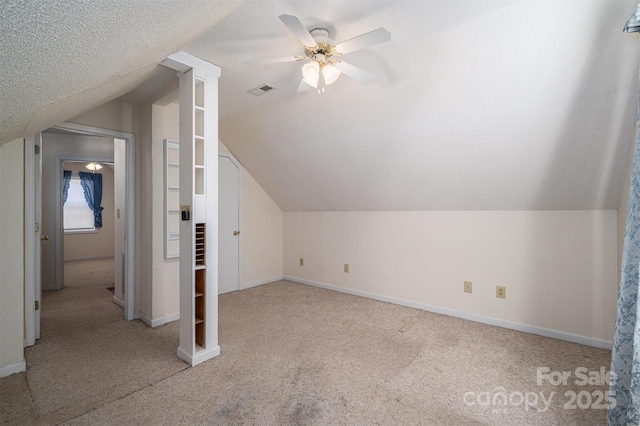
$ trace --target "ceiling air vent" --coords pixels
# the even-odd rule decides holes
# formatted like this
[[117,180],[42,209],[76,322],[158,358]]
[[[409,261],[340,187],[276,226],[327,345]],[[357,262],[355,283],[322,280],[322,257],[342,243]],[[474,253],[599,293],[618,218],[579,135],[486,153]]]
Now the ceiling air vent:
[[274,90],[275,90],[275,88],[267,84],[263,84],[253,89],[246,91],[249,93],[255,96],[259,96],[269,91]]

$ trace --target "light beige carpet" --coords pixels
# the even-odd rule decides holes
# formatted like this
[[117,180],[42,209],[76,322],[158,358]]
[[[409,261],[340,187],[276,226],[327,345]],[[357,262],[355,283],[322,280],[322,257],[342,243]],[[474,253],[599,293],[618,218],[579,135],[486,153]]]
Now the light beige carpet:
[[88,259],[84,260],[64,261],[64,287],[70,287],[89,286],[110,287],[114,285],[114,257],[106,257],[108,258]]
[[[42,342],[27,350],[28,372],[1,380],[3,424],[31,423],[36,415],[39,423],[100,424],[296,424],[537,425],[605,425],[605,410],[565,409],[566,391],[606,391],[607,387],[578,386],[572,378],[565,386],[537,385],[535,367],[549,367],[551,371],[574,371],[578,366],[593,371],[610,365],[610,353],[605,351],[283,281],[220,296],[220,356],[190,369],[176,358],[178,323],[173,323],[154,329],[121,320],[122,311],[111,302],[107,290],[94,288],[66,289],[62,292],[75,292],[76,305],[67,305],[68,295],[45,296]],[[554,392],[548,411],[541,401],[525,409],[516,395],[541,394],[547,398]],[[485,393],[492,395],[503,390],[515,404],[483,406]],[[96,291],[106,292],[109,298],[92,301]],[[4,400],[9,388],[13,403]]]

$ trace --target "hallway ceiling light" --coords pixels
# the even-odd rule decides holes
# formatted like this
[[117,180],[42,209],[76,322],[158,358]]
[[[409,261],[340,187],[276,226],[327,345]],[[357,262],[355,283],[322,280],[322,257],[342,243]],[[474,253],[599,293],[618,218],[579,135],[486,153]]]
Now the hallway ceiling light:
[[87,169],[93,171],[99,170],[103,167],[98,163],[93,162],[89,163],[86,166]]

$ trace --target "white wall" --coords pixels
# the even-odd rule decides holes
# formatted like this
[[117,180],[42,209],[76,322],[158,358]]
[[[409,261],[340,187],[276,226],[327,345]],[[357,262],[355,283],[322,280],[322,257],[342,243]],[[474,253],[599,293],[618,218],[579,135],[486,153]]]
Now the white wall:
[[[42,245],[42,284],[43,290],[56,289],[55,280],[57,271],[55,259],[56,239],[56,223],[55,219],[56,193],[56,185],[62,185],[62,176],[55,176],[56,162],[62,159],[82,158],[93,159],[108,159],[113,161],[114,149],[113,139],[78,135],[43,133],[42,152],[42,235],[49,235],[49,241],[44,241]],[[102,204],[105,209],[113,207],[113,198],[111,198],[111,205]],[[112,225],[110,237],[114,235]]]
[[[97,228],[95,232],[86,233],[64,234],[64,261],[82,259],[114,256],[114,174],[112,169],[105,165],[98,173],[102,174],[103,192],[101,206],[103,207],[102,218],[102,228]],[[86,162],[65,162],[63,165],[63,170],[71,170],[76,177],[78,171],[89,172],[86,168]]]
[[[283,272],[283,212],[248,172],[241,165],[242,181],[242,210],[241,215],[242,219],[241,228],[242,263],[241,267],[242,275],[241,288],[247,287],[260,283],[281,279]],[[230,152],[223,143],[219,141],[219,152]]]
[[24,325],[24,186],[22,178],[24,174],[24,140],[20,139],[0,146],[0,205],[0,378],[26,369],[23,353]]
[[[507,326],[515,324],[556,331],[586,337],[579,341],[604,346],[612,340],[615,316],[617,284],[616,229],[616,211],[435,211],[431,212],[329,212],[284,214],[284,274],[291,279],[332,285],[341,290],[388,297],[476,319],[495,319]],[[495,298],[496,285],[507,286],[507,299]],[[473,281],[473,294],[463,293],[464,280]],[[344,263],[350,264],[350,273],[343,273]],[[300,257],[304,257],[304,266],[299,266]]]

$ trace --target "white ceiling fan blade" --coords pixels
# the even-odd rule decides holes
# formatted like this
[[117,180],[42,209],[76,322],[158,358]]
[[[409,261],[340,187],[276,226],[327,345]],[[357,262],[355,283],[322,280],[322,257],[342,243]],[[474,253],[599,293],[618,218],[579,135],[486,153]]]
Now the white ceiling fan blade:
[[309,47],[313,47],[317,45],[316,41],[313,38],[307,29],[302,23],[297,16],[283,14],[278,16],[280,19],[289,29],[305,46]]
[[287,62],[300,61],[306,58],[302,56],[291,56],[289,57],[283,57],[267,59],[260,59],[256,60],[246,61],[245,64],[250,65],[260,65],[269,64],[282,63]]
[[334,64],[333,66],[341,72],[350,77],[354,79],[367,84],[375,81],[376,77],[375,75],[362,69],[341,61]]
[[375,45],[386,42],[391,40],[391,33],[382,27],[372,31],[340,43],[335,46],[337,52],[344,54]]
[[309,90],[312,87],[303,80],[305,79],[301,80],[300,84],[297,90],[299,92],[305,92]]

